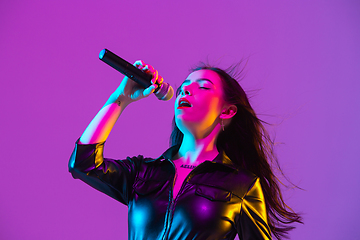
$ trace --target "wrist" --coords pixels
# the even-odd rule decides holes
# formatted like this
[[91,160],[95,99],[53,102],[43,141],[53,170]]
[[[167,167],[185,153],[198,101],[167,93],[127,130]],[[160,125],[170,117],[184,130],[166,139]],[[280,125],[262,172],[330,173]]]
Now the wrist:
[[124,108],[132,102],[132,101],[127,98],[121,94],[119,95],[115,93],[113,93],[109,98],[105,105],[112,104],[117,104],[117,105],[122,107],[123,108]]
[[129,97],[124,95],[125,94],[119,94],[117,95],[116,96],[115,102],[120,106],[120,105],[125,107],[131,103],[135,101]]

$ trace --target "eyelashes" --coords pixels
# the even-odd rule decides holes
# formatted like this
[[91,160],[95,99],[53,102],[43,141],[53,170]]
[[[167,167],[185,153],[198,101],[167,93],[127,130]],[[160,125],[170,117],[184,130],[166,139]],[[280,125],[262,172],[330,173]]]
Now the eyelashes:
[[181,85],[178,89],[177,87],[176,94],[177,97],[181,92]]
[[[180,86],[176,91],[176,96],[178,96],[182,91],[182,86]],[[199,89],[203,89],[208,90],[212,88],[207,87],[199,87]]]

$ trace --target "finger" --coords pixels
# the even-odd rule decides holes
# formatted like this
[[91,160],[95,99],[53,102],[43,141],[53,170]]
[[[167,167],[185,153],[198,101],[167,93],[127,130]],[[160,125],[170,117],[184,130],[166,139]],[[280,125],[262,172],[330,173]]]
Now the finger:
[[138,60],[136,61],[135,61],[133,65],[138,68],[142,68],[146,65],[142,60]]
[[134,64],[134,66],[138,67],[141,70],[147,73],[149,73],[154,77],[151,79],[151,83],[154,84],[158,84],[158,85],[162,84],[163,80],[164,79],[160,76],[159,75],[158,71],[153,68],[154,67],[148,64],[146,64],[141,60],[137,60]]
[[152,72],[153,79],[152,77],[151,82],[154,84],[158,84],[158,80],[159,74],[157,70],[154,70],[154,72]]
[[157,84],[161,85],[163,82],[163,77],[159,75],[158,74]]
[[156,84],[154,84],[144,90],[143,92],[143,96],[146,97],[150,95],[150,94],[154,92],[155,88],[157,87]]
[[155,84],[156,82],[157,84],[159,75],[158,71],[154,69],[151,65],[146,64],[142,70],[147,73],[149,73],[154,77],[151,79],[151,83]]

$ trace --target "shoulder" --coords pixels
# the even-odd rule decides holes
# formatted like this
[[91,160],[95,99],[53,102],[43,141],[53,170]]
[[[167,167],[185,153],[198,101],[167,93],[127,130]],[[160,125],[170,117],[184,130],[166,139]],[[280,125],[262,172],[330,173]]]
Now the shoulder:
[[243,199],[247,193],[252,187],[258,178],[257,176],[248,171],[240,169],[227,166],[227,165],[216,163],[207,162],[206,166],[205,164],[195,172],[193,176],[189,182],[193,184],[200,185],[205,185],[211,187],[218,188],[231,193],[239,198]]
[[154,158],[145,157],[142,155],[139,155],[135,156],[131,156],[133,157],[128,156],[126,159],[126,160],[136,163],[141,163],[149,161],[152,161],[153,159]]
[[259,178],[254,174],[246,170],[240,169],[236,170],[238,171],[233,171],[233,172],[229,174],[229,179],[223,182],[225,188],[228,189],[234,194],[240,198],[244,198],[248,191],[253,187],[255,183]]
[[256,175],[249,171],[236,165],[226,154],[224,151],[222,154],[217,155],[219,156],[212,161],[217,164],[216,170],[220,178],[219,182],[224,188],[228,189],[236,195],[242,199],[254,184],[258,178]]
[[159,181],[168,180],[169,177],[171,177],[171,174],[174,174],[175,170],[171,163],[166,159],[158,158],[155,159],[150,157],[145,157],[142,155],[132,157],[128,157],[127,160],[133,162],[136,166],[137,164],[137,171],[136,178],[139,178],[144,180]]

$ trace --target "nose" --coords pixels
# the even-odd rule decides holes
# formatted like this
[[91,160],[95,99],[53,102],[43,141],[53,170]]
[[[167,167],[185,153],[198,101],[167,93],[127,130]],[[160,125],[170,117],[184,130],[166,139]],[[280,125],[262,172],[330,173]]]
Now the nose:
[[181,95],[186,95],[191,96],[192,95],[190,91],[188,86],[184,86],[181,92],[183,94]]

